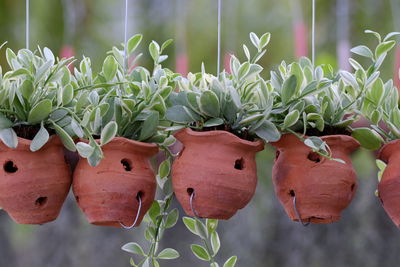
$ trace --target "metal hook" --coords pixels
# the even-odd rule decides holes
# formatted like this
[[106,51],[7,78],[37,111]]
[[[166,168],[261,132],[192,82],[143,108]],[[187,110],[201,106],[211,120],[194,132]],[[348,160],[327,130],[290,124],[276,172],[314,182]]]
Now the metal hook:
[[200,218],[201,218],[197,213],[195,209],[194,210],[193,201],[195,195],[195,191],[193,190],[190,196],[190,206],[193,213],[195,217]]
[[302,222],[304,221],[302,220],[297,208],[296,201],[296,197],[294,194],[293,199],[293,203],[294,209],[296,216],[301,224],[305,227],[309,225],[310,223],[310,221],[306,223]]
[[141,212],[142,204],[142,200],[140,194],[138,194],[139,206],[138,211],[136,215],[136,217],[132,225],[130,226],[126,226],[121,222],[119,222],[121,226],[122,228],[123,226],[123,228],[128,230],[133,228],[136,224],[139,218]]

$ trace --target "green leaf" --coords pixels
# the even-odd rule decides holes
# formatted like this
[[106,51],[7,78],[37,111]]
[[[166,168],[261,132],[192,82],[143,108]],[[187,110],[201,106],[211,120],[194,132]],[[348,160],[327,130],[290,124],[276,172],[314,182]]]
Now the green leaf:
[[220,239],[218,234],[215,230],[211,235],[211,246],[214,254],[215,256],[218,252],[220,248]]
[[384,161],[378,160],[376,160],[376,164],[379,170],[378,175],[377,173],[378,177],[378,181],[380,182],[382,178],[383,173],[385,170],[387,166],[388,165],[383,162]]
[[224,124],[224,120],[220,118],[214,118],[207,120],[204,124],[203,126],[206,127],[213,127],[218,126]]
[[199,219],[195,219],[195,228],[198,236],[199,236],[204,239],[207,239],[208,237],[208,231],[206,227]]
[[199,106],[202,113],[203,113],[208,116],[213,117],[218,117],[220,113],[220,105],[219,100],[216,94],[212,91],[204,91],[201,95],[199,100],[200,104]]
[[206,261],[210,261],[211,258],[209,254],[206,249],[202,246],[196,244],[192,244],[191,247],[191,249],[195,256],[199,258],[201,260]]
[[86,143],[80,142],[79,141],[76,145],[76,148],[80,156],[84,158],[88,158],[92,155],[95,150],[95,148]]
[[18,140],[17,136],[15,132],[12,128],[8,128],[0,130],[0,139],[7,147],[12,148],[16,148],[18,145]]
[[356,47],[355,47],[351,49],[351,52],[358,55],[372,59],[374,59],[374,55],[371,50],[367,47],[363,45],[361,45]]
[[125,251],[130,253],[139,255],[143,256],[147,256],[146,255],[143,250],[141,246],[138,244],[134,242],[131,242],[124,245],[123,245],[121,249]]
[[285,80],[282,86],[282,90],[281,94],[282,102],[285,104],[287,104],[293,96],[295,92],[297,85],[297,78],[295,75],[291,75],[287,80]]
[[114,56],[108,55],[103,64],[102,70],[103,74],[107,81],[111,81],[115,76],[117,72],[118,66],[118,64]]
[[250,35],[250,39],[253,45],[257,48],[260,46],[260,40],[257,35],[253,32],[251,32]]
[[363,147],[370,150],[375,150],[379,149],[384,141],[383,139],[375,130],[367,128],[357,128],[352,131],[352,137],[359,141],[362,147]]
[[195,224],[195,219],[188,217],[183,217],[183,219],[182,219],[184,223],[188,230],[192,232],[193,234],[198,235]]
[[33,107],[28,116],[28,123],[32,125],[35,125],[46,119],[48,117],[52,110],[52,104],[51,100],[47,99],[45,99],[41,101]]
[[152,58],[155,62],[158,62],[158,59],[160,55],[160,48],[158,44],[154,41],[152,41],[149,46],[149,51]]
[[237,261],[237,256],[233,256],[231,257],[224,263],[223,267],[234,267]]
[[139,139],[141,141],[143,141],[149,138],[154,135],[157,131],[157,128],[159,124],[159,113],[157,112],[152,112],[146,119],[143,124]]
[[69,84],[63,89],[62,102],[64,106],[70,103],[72,100],[74,96],[74,92],[73,88],[71,84]]
[[162,178],[164,178],[168,176],[170,172],[170,163],[169,159],[167,159],[163,161],[160,165],[158,171],[159,176]]
[[260,138],[266,141],[267,142],[274,142],[279,140],[281,136],[281,134],[273,123],[269,121],[264,121],[258,128],[254,130],[255,134]]
[[218,225],[218,220],[216,219],[207,219],[206,222],[207,229],[209,233],[211,233],[215,231]]
[[41,125],[40,129],[35,136],[32,141],[30,145],[30,150],[33,152],[40,150],[47,142],[49,139],[49,134],[47,130],[45,128],[42,122]]
[[250,69],[250,63],[248,62],[246,62],[242,64],[239,69],[238,74],[238,80],[242,80],[248,73]]
[[178,123],[187,123],[192,122],[194,121],[193,117],[189,115],[188,109],[185,106],[179,105],[175,106],[170,107],[172,108],[167,109],[166,115],[166,119],[173,122]]
[[129,55],[134,52],[140,43],[143,37],[142,34],[137,34],[135,35],[129,39],[127,45],[128,43],[127,49],[128,55]]
[[111,141],[116,135],[118,130],[118,126],[116,122],[114,121],[110,121],[103,129],[101,133],[101,145],[104,145]]
[[259,47],[258,47],[260,50],[269,44],[271,38],[271,34],[267,32],[268,33],[263,34],[260,38]]
[[0,112],[0,130],[8,128],[11,128],[13,125],[13,123],[6,117],[2,114]]
[[149,210],[148,214],[152,221],[155,223],[157,222],[157,219],[161,212],[161,208],[159,202],[154,200]]
[[165,223],[165,228],[171,228],[175,226],[177,222],[179,217],[179,213],[178,209],[175,208],[168,214]]
[[162,44],[160,52],[161,50],[161,52],[164,51],[173,41],[173,39],[169,39],[167,40]]
[[26,100],[29,100],[34,90],[33,84],[31,80],[25,79],[20,88],[20,90],[23,96]]
[[69,134],[62,128],[56,124],[54,123],[53,122],[53,127],[56,132],[60,138],[65,147],[69,150],[73,152],[77,151],[76,150],[75,144],[73,140]]
[[396,44],[396,42],[394,41],[386,41],[388,42],[384,42],[378,45],[375,51],[375,55],[377,59],[378,58],[382,55],[386,53],[392,49]]
[[84,136],[84,132],[82,128],[77,122],[75,119],[72,119],[70,124],[73,131],[79,138],[83,138]]
[[175,259],[179,257],[180,256],[178,252],[174,249],[170,248],[167,248],[163,250],[157,255],[157,258],[162,259]]
[[285,129],[287,129],[295,124],[299,120],[300,116],[300,112],[297,110],[293,110],[286,116],[284,120],[283,127]]

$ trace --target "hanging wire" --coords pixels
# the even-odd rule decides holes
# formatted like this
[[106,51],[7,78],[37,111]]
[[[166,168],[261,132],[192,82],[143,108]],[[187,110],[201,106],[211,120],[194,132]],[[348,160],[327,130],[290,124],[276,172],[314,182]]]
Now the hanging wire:
[[306,223],[304,223],[297,208],[296,197],[297,196],[293,196],[293,205],[295,213],[296,216],[300,223],[305,227],[308,227],[306,226],[310,225],[311,222],[310,221]]
[[218,78],[220,73],[221,55],[221,16],[222,4],[222,0],[218,0],[218,48],[217,65],[217,76]]
[[193,213],[195,217],[200,218],[201,218],[196,211],[194,207],[194,203],[193,203],[195,195],[195,192],[194,189],[190,196],[190,205],[192,212]]
[[312,0],[312,62],[315,67],[315,19],[316,7],[315,0]]
[[29,49],[30,39],[30,18],[29,14],[30,10],[30,0],[26,0],[26,49]]
[[131,229],[135,226],[136,226],[137,223],[141,212],[142,206],[142,200],[140,194],[137,196],[138,202],[139,200],[139,205],[135,220],[134,221],[132,225],[130,226],[126,226],[121,222],[119,222],[122,228],[127,229],[127,230]]
[[128,29],[128,4],[129,0],[125,0],[125,14],[124,31],[124,60],[123,62],[124,72],[127,73],[128,62],[127,55],[127,45],[128,39],[127,35]]

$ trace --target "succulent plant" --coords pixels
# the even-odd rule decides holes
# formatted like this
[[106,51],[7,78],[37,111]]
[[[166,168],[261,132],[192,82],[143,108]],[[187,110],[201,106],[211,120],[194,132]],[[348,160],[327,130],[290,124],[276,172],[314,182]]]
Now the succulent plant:
[[65,147],[74,152],[76,149],[73,139],[76,135],[73,129],[73,125],[74,121],[72,116],[75,104],[74,98],[75,92],[72,83],[73,77],[70,73],[67,67],[74,59],[57,59],[49,49],[45,47],[42,51],[39,47],[35,52],[25,49],[19,50],[16,55],[11,49],[7,49],[6,54],[7,60],[10,70],[3,75],[0,66],[0,138],[4,144],[11,148],[17,147],[18,143],[17,135],[32,140],[30,147],[31,151],[37,151],[47,143],[50,134],[56,133],[61,139]]
[[217,77],[205,72],[204,65],[202,67],[202,72],[195,74],[189,73],[187,78],[179,77],[177,84],[179,91],[171,94],[169,101],[170,106],[167,111],[166,118],[176,124],[168,130],[175,130],[186,127],[199,131],[212,130],[223,130],[231,132],[242,138],[251,140],[257,137],[269,142],[278,140],[280,135],[274,124],[270,120],[270,112],[272,108],[272,95],[271,87],[260,75],[263,69],[257,62],[264,54],[270,39],[270,34],[266,33],[259,38],[255,34],[250,33],[251,40],[258,52],[252,59],[249,50],[244,44],[243,48],[248,60],[242,63],[233,55],[230,62],[232,74],[223,72]]

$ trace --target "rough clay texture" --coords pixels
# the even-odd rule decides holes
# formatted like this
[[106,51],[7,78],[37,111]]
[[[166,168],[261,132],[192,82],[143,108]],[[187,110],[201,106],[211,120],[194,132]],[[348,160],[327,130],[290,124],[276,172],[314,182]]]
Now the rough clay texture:
[[400,227],[400,161],[400,140],[395,140],[385,145],[381,150],[379,154],[379,158],[387,164],[387,166],[384,172],[381,180],[378,186],[379,197],[386,212],[397,226]]
[[193,206],[198,216],[205,218],[222,219],[228,219],[234,215],[238,210],[243,208],[248,204],[255,192],[257,181],[257,172],[255,158],[255,153],[263,150],[264,146],[262,141],[251,142],[242,139],[226,131],[218,131],[196,132],[190,129],[183,129],[174,136],[182,143],[184,147],[179,156],[174,162],[172,170],[173,187],[177,198],[188,216],[194,216],[190,206],[190,193],[192,189],[194,193]]
[[57,136],[53,135],[45,146],[38,151],[34,152],[30,152],[30,140],[18,138],[18,147],[15,149],[10,149],[0,142],[0,160],[1,164],[0,175],[0,205],[12,218],[16,222],[22,224],[41,224],[55,220],[57,217],[68,193],[71,185],[71,177],[69,168],[64,159],[64,149],[60,140]]
[[272,178],[276,194],[291,220],[298,221],[298,217],[295,212],[293,199],[296,197],[296,206],[299,214],[303,222],[307,222],[325,224],[335,222],[340,219],[341,211],[345,209],[350,203],[356,191],[358,185],[356,175],[351,163],[350,154],[358,148],[359,144],[356,140],[349,136],[343,135],[334,135],[321,137],[329,145],[333,157],[344,160],[346,164],[330,160],[315,153],[298,138],[294,135],[288,134],[283,136],[279,141],[271,144],[277,149],[277,155],[273,169]]
[[139,225],[145,214],[150,207],[154,199],[156,188],[156,184],[155,175],[149,161],[151,157],[157,154],[159,148],[155,145],[130,140],[125,138],[117,137],[107,144],[103,146],[104,157],[98,166],[92,168],[85,159],[80,159],[74,172],[73,183],[73,191],[78,204],[90,223],[97,225],[120,227],[120,222],[129,227],[134,221],[138,212],[139,204],[137,196],[141,195],[142,206],[138,220],[135,226]]

